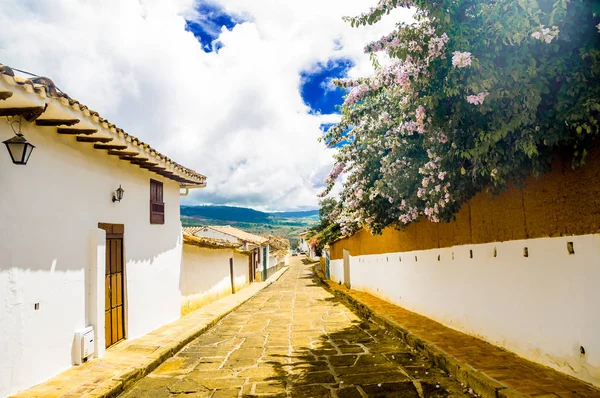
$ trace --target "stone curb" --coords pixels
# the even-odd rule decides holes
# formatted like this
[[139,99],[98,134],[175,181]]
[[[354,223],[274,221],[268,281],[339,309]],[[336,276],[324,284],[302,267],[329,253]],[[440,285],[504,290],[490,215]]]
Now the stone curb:
[[343,290],[336,287],[334,283],[326,279],[315,267],[314,273],[326,289],[355,309],[361,316],[391,332],[410,346],[426,356],[436,366],[448,373],[453,375],[455,379],[464,384],[483,397],[498,398],[519,398],[528,397],[491,377],[475,369],[468,364],[460,360],[428,341],[413,333],[385,315],[374,311],[366,305]]
[[179,340],[168,344],[153,352],[150,356],[149,361],[142,363],[136,368],[113,379],[110,379],[103,383],[95,390],[88,394],[87,397],[100,398],[112,398],[117,396],[135,383],[158,367],[158,366],[181,350],[188,344],[211,328],[218,322],[226,316],[240,307],[257,294],[278,280],[289,268],[287,265],[265,281],[263,286],[253,294],[233,307],[224,312],[217,315],[212,321],[198,329],[193,330]]

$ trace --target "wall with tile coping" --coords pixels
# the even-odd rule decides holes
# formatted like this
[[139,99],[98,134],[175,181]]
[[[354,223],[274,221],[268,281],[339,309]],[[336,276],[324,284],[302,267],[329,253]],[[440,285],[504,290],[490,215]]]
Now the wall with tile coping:
[[349,276],[352,288],[364,290],[456,329],[476,336],[530,359],[600,386],[600,312],[596,309],[600,300],[600,234],[600,150],[591,151],[585,167],[573,171],[569,159],[556,155],[551,172],[536,178],[531,176],[519,187],[514,186],[496,196],[484,191],[465,204],[452,222],[437,224],[422,220],[403,229],[386,228],[381,235],[374,235],[364,230],[332,244],[330,272],[333,280],[344,283],[344,253],[348,254]]
[[248,256],[239,253],[232,249],[222,249],[202,248],[194,245],[184,244],[183,249],[180,286],[182,297],[181,314],[184,315],[218,299],[232,294],[231,287],[230,258],[234,259],[234,280],[235,292],[242,289],[249,284],[249,263]]

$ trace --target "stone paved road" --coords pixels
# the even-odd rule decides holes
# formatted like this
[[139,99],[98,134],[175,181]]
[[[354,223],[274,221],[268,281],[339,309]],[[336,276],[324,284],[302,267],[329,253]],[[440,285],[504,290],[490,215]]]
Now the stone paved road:
[[261,292],[216,325],[123,394],[121,398],[226,397],[253,397],[257,396],[280,397],[428,397],[468,396],[457,381],[446,376],[403,343],[387,334],[384,330],[362,320],[313,280],[311,266],[302,264],[299,257],[293,257],[292,266],[279,280]]

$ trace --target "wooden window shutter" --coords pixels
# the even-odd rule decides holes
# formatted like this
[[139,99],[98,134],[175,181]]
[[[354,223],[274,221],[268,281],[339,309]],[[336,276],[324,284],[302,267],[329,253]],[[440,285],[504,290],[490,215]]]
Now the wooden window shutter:
[[164,224],[164,212],[163,189],[163,183],[159,181],[154,180],[150,179],[150,224]]

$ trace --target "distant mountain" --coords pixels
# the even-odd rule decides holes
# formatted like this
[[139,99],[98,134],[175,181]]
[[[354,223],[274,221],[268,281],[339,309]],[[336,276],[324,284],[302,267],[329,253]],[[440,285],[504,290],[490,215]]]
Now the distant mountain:
[[228,206],[204,205],[198,206],[181,206],[181,216],[200,219],[237,222],[266,223],[276,221],[283,221],[287,219],[305,219],[307,218],[318,219],[319,210],[280,212],[267,213],[248,208]]
[[271,215],[275,217],[288,218],[303,218],[317,216],[319,215],[319,210],[309,210],[307,211],[302,211],[282,212],[270,213]]
[[209,219],[222,221],[251,222],[255,223],[266,222],[269,220],[269,214],[248,208],[225,206],[201,205],[203,206],[181,206],[181,215],[196,218]]
[[319,210],[266,213],[249,208],[226,206],[200,205],[202,206],[181,206],[181,218],[183,226],[212,225],[231,225],[249,232],[264,236],[269,235],[274,235],[289,238],[293,246],[295,246],[299,235],[301,233],[317,223],[319,219]]

